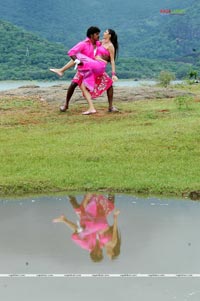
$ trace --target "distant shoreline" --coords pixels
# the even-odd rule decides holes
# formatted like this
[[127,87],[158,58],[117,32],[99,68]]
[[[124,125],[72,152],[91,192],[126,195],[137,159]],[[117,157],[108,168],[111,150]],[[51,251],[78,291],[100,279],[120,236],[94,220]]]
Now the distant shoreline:
[[[118,102],[129,101],[129,102],[148,99],[156,99],[173,98],[182,95],[193,95],[192,93],[177,88],[172,85],[167,88],[159,87],[155,85],[128,86],[118,86],[114,84],[114,103]],[[63,104],[65,101],[68,88],[70,82],[60,82],[54,82],[53,81],[54,85],[48,86],[44,86],[34,85],[35,82],[31,82],[31,85],[27,85],[21,86],[15,89],[0,91],[0,97],[6,96],[11,97],[20,97],[22,96],[27,98],[32,97],[45,101],[49,103],[53,102],[59,104]],[[77,88],[71,100],[71,104],[82,101],[85,102],[85,100],[80,89]],[[107,97],[105,92],[101,97],[95,99],[95,102],[107,102]]]
[[[67,80],[59,79],[61,80],[50,81],[30,80],[10,80],[0,81],[0,91],[4,91],[18,88],[22,86],[30,85],[34,85],[42,87],[49,87],[55,85],[69,85],[71,81]],[[115,83],[114,82],[114,86],[125,87],[129,87],[148,86],[152,86],[156,85],[157,81],[154,79],[139,80],[135,79],[121,79]],[[175,85],[176,83],[180,83],[183,81],[174,81]]]
[[[0,81],[0,91],[2,91],[19,88],[19,87],[29,85],[36,85],[42,87],[49,87],[55,85],[69,85],[71,81],[67,80],[59,79],[58,80],[50,81],[30,80],[10,80]],[[113,85],[118,86],[131,86],[150,85],[155,85],[156,83],[156,81],[152,79],[146,80],[126,79],[122,79],[120,80]]]

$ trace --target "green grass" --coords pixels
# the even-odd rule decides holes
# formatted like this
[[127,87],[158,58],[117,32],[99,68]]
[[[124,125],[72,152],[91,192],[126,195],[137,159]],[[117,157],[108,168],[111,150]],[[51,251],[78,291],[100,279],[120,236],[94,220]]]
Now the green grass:
[[101,190],[117,192],[126,192],[170,195],[179,195],[183,192],[199,189],[200,171],[199,167],[200,149],[200,102],[193,101],[186,107],[177,105],[177,100],[169,99],[118,103],[121,113],[113,114],[107,113],[107,106],[99,101],[96,106],[100,113],[92,116],[82,116],[81,112],[85,106],[81,107],[77,104],[71,106],[69,112],[63,114],[59,113],[56,105],[49,105],[33,98],[1,98],[0,103],[1,122],[0,127],[0,171],[0,195],[62,191],[96,191]]

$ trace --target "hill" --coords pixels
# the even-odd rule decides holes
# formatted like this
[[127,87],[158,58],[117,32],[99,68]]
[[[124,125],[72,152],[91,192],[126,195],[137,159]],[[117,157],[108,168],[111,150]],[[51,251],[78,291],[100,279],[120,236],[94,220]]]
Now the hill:
[[[199,20],[200,8],[200,1],[191,1],[190,6],[185,6],[185,8],[174,10],[174,14],[172,9],[170,13],[161,13],[160,16],[156,16],[150,20],[146,20],[145,24],[143,26],[143,38],[141,39],[138,38],[137,42],[134,48],[136,53],[138,52],[141,56],[145,56],[147,53],[147,57],[152,58],[169,58],[182,61],[189,61],[184,58],[189,57],[195,57],[197,58],[200,52],[200,24]],[[190,59],[189,62],[196,62]],[[194,54],[194,48],[196,52]],[[147,48],[148,50],[148,55],[147,52]]]
[[[120,56],[125,57],[167,58],[175,58],[188,54],[192,48],[200,48],[200,43],[197,35],[199,24],[199,17],[200,3],[196,0],[185,0],[180,2],[180,0],[140,0],[124,0],[123,3],[119,0],[104,0],[100,1],[94,0],[76,0],[72,1],[66,0],[42,0],[44,1],[36,0],[32,1],[24,0],[8,0],[1,3],[0,19],[11,22],[48,40],[61,43],[68,49],[78,41],[84,38],[86,30],[90,25],[98,25],[103,30],[110,28],[114,28],[118,33],[120,44]],[[160,14],[160,9],[182,10],[186,11],[184,15],[180,14]]]
[[0,51],[1,54],[0,59],[0,80],[13,79],[45,79],[52,76],[48,69],[51,65],[55,66],[60,64],[64,64],[67,58],[65,49],[63,45],[48,42],[48,41],[9,23],[4,21],[0,21],[0,40],[1,38]]
[[[23,79],[43,79],[48,80],[58,78],[54,74],[49,71],[49,68],[64,65],[69,58],[66,54],[67,50],[61,43],[53,43],[46,40],[19,27],[15,26],[10,23],[0,20],[0,40],[1,38],[0,51],[1,55],[0,60],[0,80]],[[185,63],[174,62],[167,60],[156,60],[141,58],[128,57],[126,58],[119,58],[117,62],[117,73],[120,78],[134,78],[138,79],[145,78],[154,78],[158,76],[161,70],[166,70],[173,71],[178,79],[186,76],[191,68],[191,64]],[[64,79],[71,79],[74,73],[74,69],[65,73]],[[108,72],[110,71],[108,67]]]

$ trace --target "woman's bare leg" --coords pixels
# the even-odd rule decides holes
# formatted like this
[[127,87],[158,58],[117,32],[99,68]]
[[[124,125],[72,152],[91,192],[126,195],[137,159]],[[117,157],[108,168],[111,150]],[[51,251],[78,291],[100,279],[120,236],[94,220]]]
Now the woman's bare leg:
[[91,199],[92,195],[91,193],[87,193],[84,197],[81,203],[81,204],[85,209],[88,203]]
[[60,68],[54,69],[56,68],[52,68],[49,70],[55,73],[59,76],[62,77],[65,71],[69,69],[75,65],[74,61],[72,60],[70,60],[67,64]]
[[61,216],[52,220],[53,223],[57,223],[62,222],[64,223],[74,232],[78,230],[78,226],[74,223],[69,220],[63,215],[61,215]]
[[89,105],[89,109],[85,112],[81,113],[84,115],[87,115],[96,113],[96,110],[95,110],[91,96],[89,92],[86,88],[84,84],[82,82],[81,87],[81,89]]

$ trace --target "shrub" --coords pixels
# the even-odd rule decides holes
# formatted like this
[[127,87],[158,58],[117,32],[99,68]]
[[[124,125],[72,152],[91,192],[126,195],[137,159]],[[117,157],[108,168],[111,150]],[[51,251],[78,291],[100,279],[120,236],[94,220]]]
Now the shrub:
[[164,87],[166,87],[171,84],[169,83],[173,80],[175,80],[175,76],[174,73],[167,71],[161,71],[159,76],[158,79],[160,85]]

